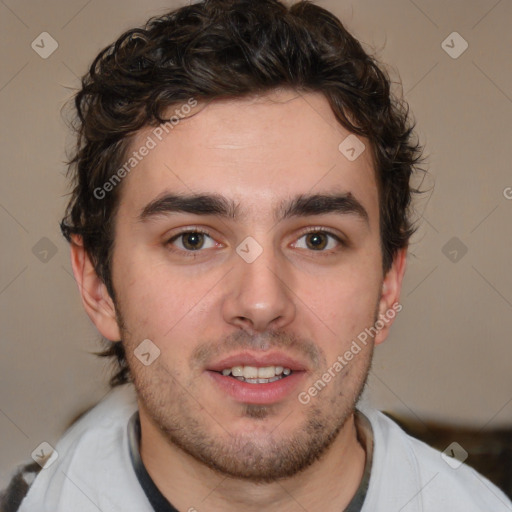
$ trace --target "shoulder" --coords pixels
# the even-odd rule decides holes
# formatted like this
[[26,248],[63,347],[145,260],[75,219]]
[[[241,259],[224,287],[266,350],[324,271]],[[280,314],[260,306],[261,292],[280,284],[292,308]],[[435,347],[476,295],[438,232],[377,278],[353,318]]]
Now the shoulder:
[[362,412],[369,418],[374,434],[374,449],[373,464],[368,495],[370,501],[379,498],[379,510],[388,510],[380,506],[385,502],[405,512],[420,511],[424,512],[446,510],[453,512],[512,512],[512,504],[505,494],[488,480],[473,469],[457,459],[458,454],[454,452],[455,458],[447,456],[429,446],[425,443],[408,435],[392,420],[380,412],[369,408],[363,408]]
[[38,474],[42,467],[37,463],[33,462],[18,469],[14,476],[12,478],[8,486],[0,495],[0,512],[16,512],[19,508],[37,474]]
[[[18,495],[25,491],[26,495],[19,508],[20,512],[37,510],[68,511],[71,503],[73,510],[89,510],[92,503],[96,506],[105,505],[105,510],[114,510],[110,503],[105,503],[110,490],[114,494],[119,486],[129,487],[136,483],[136,476],[130,472],[131,467],[127,445],[127,426],[129,418],[137,410],[136,396],[132,386],[126,385],[111,390],[103,400],[71,426],[56,444],[54,452],[43,468],[39,471],[32,484],[22,484],[26,473],[17,473],[9,487],[10,495],[4,499],[16,504],[20,499]],[[13,512],[19,509],[10,507],[5,512]]]

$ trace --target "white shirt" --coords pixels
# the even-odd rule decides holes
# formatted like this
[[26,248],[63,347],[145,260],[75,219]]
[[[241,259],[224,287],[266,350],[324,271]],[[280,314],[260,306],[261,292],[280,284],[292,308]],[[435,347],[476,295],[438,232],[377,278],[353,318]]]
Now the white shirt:
[[[132,385],[124,385],[111,391],[107,397],[70,428],[56,445],[57,459],[37,475],[18,512],[154,512],[138,481],[130,459],[127,424],[130,418],[137,409],[135,392]],[[364,407],[362,411],[370,421],[374,436],[374,447],[371,476],[367,495],[361,512],[512,512],[512,503],[503,492],[464,463],[455,470],[442,458],[440,453],[422,442],[407,435],[394,422],[378,411]]]

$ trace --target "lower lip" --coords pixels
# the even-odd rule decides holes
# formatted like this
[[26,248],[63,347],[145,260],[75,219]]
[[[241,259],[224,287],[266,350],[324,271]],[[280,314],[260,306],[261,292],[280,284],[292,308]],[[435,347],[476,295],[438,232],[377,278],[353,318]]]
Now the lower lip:
[[270,404],[278,402],[286,398],[298,387],[299,383],[304,379],[305,371],[297,371],[293,372],[288,376],[274,382],[263,384],[253,384],[241,381],[233,377],[225,376],[218,372],[212,371],[205,371],[223,391],[239,402],[257,404]]

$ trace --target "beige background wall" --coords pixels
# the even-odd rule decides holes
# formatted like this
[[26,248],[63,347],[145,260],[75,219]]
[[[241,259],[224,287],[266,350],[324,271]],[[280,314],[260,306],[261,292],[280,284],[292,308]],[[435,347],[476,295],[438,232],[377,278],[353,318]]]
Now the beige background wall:
[[[436,184],[430,200],[417,205],[424,219],[412,246],[402,300],[404,308],[387,342],[378,348],[366,399],[381,408],[405,414],[471,424],[485,428],[512,423],[512,314],[512,157],[512,72],[510,63],[512,7],[511,1],[484,0],[458,1],[395,0],[390,2],[329,0],[318,3],[336,12],[350,29],[400,75],[423,141],[427,144],[431,177],[427,185]],[[70,268],[68,248],[57,226],[66,202],[64,146],[69,137],[59,111],[95,54],[122,31],[182,2],[155,0],[138,1],[60,0],[40,2],[7,0],[0,4],[0,37],[2,51],[0,85],[1,132],[0,205],[1,255],[0,266],[1,356],[0,363],[0,488],[16,464],[29,460],[32,450],[43,440],[54,443],[73,414],[101,398],[106,391],[107,369],[90,352],[98,348],[96,332],[83,311]],[[47,32],[59,43],[56,51],[44,60],[30,46],[40,33]],[[470,46],[455,60],[440,45],[455,30]],[[451,52],[460,52],[462,41],[452,37],[447,40]]]

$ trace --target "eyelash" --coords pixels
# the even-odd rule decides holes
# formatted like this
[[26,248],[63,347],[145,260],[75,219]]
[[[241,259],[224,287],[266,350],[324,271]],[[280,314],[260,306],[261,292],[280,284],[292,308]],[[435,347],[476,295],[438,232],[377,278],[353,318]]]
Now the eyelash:
[[[184,235],[190,233],[203,234],[214,240],[208,231],[205,230],[198,227],[199,228],[192,228],[186,229],[172,236],[165,244],[171,252],[184,255],[188,257],[196,258],[200,252],[204,252],[204,249],[199,249],[195,251],[180,249],[176,249],[172,247],[172,243]],[[309,234],[322,233],[327,235],[334,239],[338,243],[340,247],[346,247],[348,246],[347,242],[331,231],[325,228],[319,227],[314,227],[301,232],[301,233],[297,238],[298,241],[303,237]],[[308,252],[316,252],[320,256],[330,256],[340,248],[339,248],[327,250],[329,251],[321,250],[317,251],[311,250]]]

